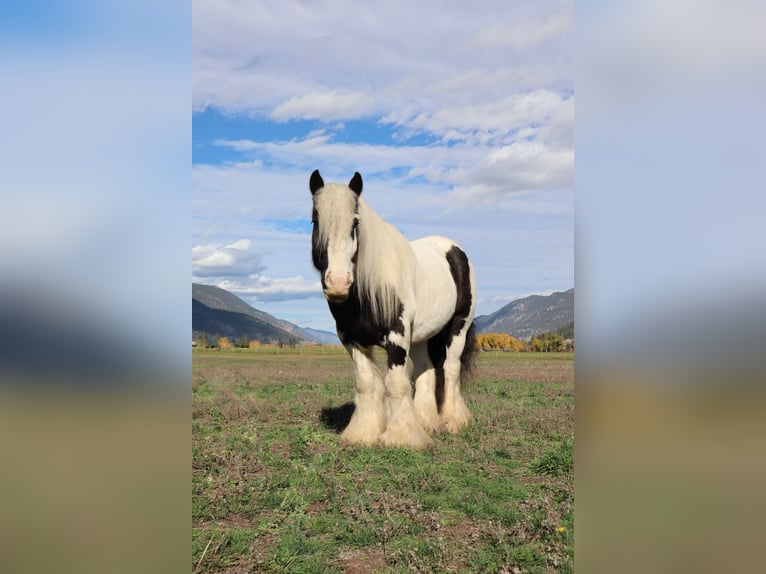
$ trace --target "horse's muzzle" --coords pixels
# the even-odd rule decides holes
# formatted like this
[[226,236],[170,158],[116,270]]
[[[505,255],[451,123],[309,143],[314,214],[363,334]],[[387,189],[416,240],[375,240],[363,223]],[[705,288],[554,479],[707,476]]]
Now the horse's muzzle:
[[324,292],[325,297],[329,303],[341,303],[347,300],[349,296],[349,290],[335,290],[326,289]]
[[329,302],[339,303],[348,299],[351,286],[353,282],[353,277],[351,273],[336,273],[329,270],[325,277],[325,284],[324,295]]

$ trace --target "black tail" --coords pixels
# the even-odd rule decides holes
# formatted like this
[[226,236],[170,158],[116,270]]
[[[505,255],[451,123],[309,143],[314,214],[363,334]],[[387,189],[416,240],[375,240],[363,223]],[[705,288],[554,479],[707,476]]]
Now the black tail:
[[466,335],[465,345],[461,354],[461,384],[473,373],[475,366],[477,349],[476,342],[476,334],[475,323],[472,322]]
[[428,351],[430,359],[434,367],[436,380],[435,385],[435,396],[438,412],[441,412],[444,396],[444,387],[445,381],[444,368],[444,364],[446,356],[446,330],[442,330],[439,334],[428,340]]

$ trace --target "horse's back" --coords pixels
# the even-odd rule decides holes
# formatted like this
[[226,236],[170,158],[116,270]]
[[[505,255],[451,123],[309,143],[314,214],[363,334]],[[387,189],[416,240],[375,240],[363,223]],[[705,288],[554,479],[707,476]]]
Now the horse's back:
[[438,273],[446,272],[449,277],[453,277],[450,268],[450,257],[458,252],[464,256],[465,263],[469,268],[465,270],[470,272],[470,264],[462,249],[455,241],[445,237],[433,235],[421,238],[410,242],[419,267]]
[[458,299],[458,292],[448,254],[454,253],[453,248],[461,249],[454,241],[442,236],[429,236],[410,242],[417,261],[417,269],[415,287],[416,309],[413,330],[413,342],[425,341],[438,333],[454,316]]

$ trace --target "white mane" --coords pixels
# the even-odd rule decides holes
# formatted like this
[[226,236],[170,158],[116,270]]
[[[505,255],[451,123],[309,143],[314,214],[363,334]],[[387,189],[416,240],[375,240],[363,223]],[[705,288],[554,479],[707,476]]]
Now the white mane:
[[413,272],[415,264],[414,254],[407,239],[394,227],[379,216],[359,197],[360,224],[358,229],[359,249],[356,270],[356,279],[361,298],[368,301],[374,318],[379,321],[390,323],[396,320],[400,311],[396,304],[397,294],[400,302],[406,290],[411,289],[414,281]]

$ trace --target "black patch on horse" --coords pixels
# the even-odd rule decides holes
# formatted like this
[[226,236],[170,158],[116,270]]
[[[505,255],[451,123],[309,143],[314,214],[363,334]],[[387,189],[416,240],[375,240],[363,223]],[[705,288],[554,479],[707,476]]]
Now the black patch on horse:
[[[452,318],[438,334],[428,340],[427,346],[429,357],[435,369],[436,380],[435,393],[438,412],[441,412],[444,396],[444,385],[445,381],[444,368],[447,348],[451,345],[453,340],[464,327],[471,309],[472,297],[470,278],[470,269],[467,255],[458,247],[453,245],[446,255],[457,293],[455,312]],[[461,364],[463,368],[467,368],[469,358],[473,349],[475,333],[473,323],[466,336],[466,343],[461,358]]]
[[446,358],[446,352],[447,346],[446,342],[450,326],[449,322],[437,335],[428,340],[427,344],[428,354],[435,371],[436,382],[435,387],[435,395],[437,407],[437,411],[441,413],[444,397],[444,386],[445,382],[444,365]]
[[331,312],[336,322],[336,326],[341,342],[345,345],[353,344],[365,348],[376,346],[383,346],[389,333],[394,332],[404,336],[405,329],[401,317],[403,310],[403,306],[400,300],[396,297],[396,319],[388,323],[376,321],[373,317],[371,310],[368,305],[362,305],[359,298],[357,289],[354,284],[350,290],[348,299],[340,303],[328,303]]
[[446,342],[446,346],[449,347],[454,337],[458,335],[463,328],[471,310],[472,296],[470,278],[470,268],[467,255],[458,247],[454,244],[446,254],[446,256],[457,291],[457,299],[455,313],[453,317]]
[[319,271],[323,289],[326,288],[324,274],[329,264],[328,259],[327,247],[319,239],[319,231],[318,224],[314,218],[314,222],[312,234],[312,259],[314,267]]
[[407,351],[402,347],[389,341],[385,344],[385,349],[387,353],[387,366],[389,370],[396,366],[404,366],[407,358]]

